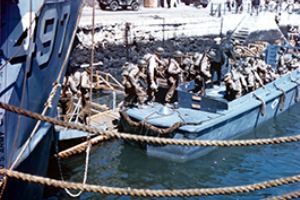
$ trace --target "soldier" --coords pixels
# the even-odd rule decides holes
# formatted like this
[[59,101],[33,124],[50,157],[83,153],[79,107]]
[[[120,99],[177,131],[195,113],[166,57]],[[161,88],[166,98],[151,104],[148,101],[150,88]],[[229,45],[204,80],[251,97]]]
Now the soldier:
[[76,95],[80,93],[79,88],[79,87],[81,80],[81,72],[77,71],[76,72],[71,74],[72,75],[68,78],[68,82],[69,88],[73,95]]
[[209,57],[210,67],[210,73],[212,77],[212,81],[214,81],[214,77],[215,71],[217,75],[216,82],[218,84],[220,84],[222,72],[223,59],[221,58],[223,57],[222,54],[221,50],[210,50],[207,55],[208,59]]
[[159,47],[155,50],[155,54],[151,54],[146,57],[147,67],[148,87],[147,91],[148,97],[148,101],[150,102],[154,102],[155,100],[155,94],[158,90],[157,81],[156,83],[157,76],[162,76],[160,77],[164,78],[164,69],[165,64],[161,59],[161,55],[164,51],[165,50],[161,47]]
[[287,69],[285,61],[286,61],[284,53],[284,50],[282,49],[280,49],[278,53],[279,57],[278,55],[277,69],[277,73],[280,75],[284,75],[283,74],[287,73],[288,69]]
[[255,76],[252,71],[251,68],[251,66],[247,63],[245,63],[243,71],[243,73],[246,83],[245,93],[247,93],[255,90],[256,89],[255,85],[256,87],[256,81],[255,83],[256,79]]
[[144,88],[142,88],[140,80],[145,79],[145,73],[144,75],[146,64],[147,63],[143,60],[139,60],[137,65],[131,64],[127,65],[127,69],[124,69],[122,74],[123,76],[123,84],[125,88],[125,95],[126,93],[125,102],[125,106],[129,106],[134,105],[137,101],[138,105],[143,105],[146,99],[146,94]]
[[205,79],[203,77],[198,74],[195,78],[194,80],[195,84],[195,89],[194,87],[193,93],[198,94],[202,96],[206,95],[205,94],[205,86],[206,88]]
[[124,101],[124,105],[125,107],[133,105],[136,101],[135,91],[134,91],[133,87],[130,82],[129,77],[129,73],[127,69],[123,69],[122,76],[123,77],[122,84],[124,87],[125,96]]
[[170,103],[174,95],[179,82],[180,82],[180,78],[182,71],[180,64],[182,63],[182,59],[183,53],[180,51],[176,51],[174,57],[174,59],[170,59],[169,65],[168,65],[166,74],[167,76],[167,80],[168,84],[170,87],[166,94],[165,99],[166,105],[170,105]]
[[206,84],[211,81],[211,78],[212,76],[210,72],[210,64],[209,59],[207,55],[207,53],[202,54],[198,53],[197,52],[194,56],[194,64],[193,68],[192,68],[190,73],[193,74],[194,74],[195,77],[199,75],[204,79],[205,84]]
[[74,108],[72,94],[69,88],[69,76],[65,76],[67,77],[64,77],[63,85],[62,87],[61,96],[59,101],[61,110],[61,114],[63,118],[63,121],[69,121],[68,114],[72,112]]
[[233,73],[227,73],[226,75],[225,73],[224,79],[226,90],[225,96],[223,97],[229,101],[231,101],[240,97],[242,93],[242,88],[241,83],[239,78],[237,79],[234,78]]
[[90,97],[90,90],[93,89],[94,89],[94,84],[92,80],[91,79],[91,75],[92,69],[89,67],[87,67],[81,74],[80,91],[81,89],[82,96],[83,94],[85,98],[87,101]]
[[265,84],[273,81],[277,79],[278,76],[274,70],[271,65],[266,65],[266,73]]
[[89,67],[88,67],[81,73],[79,89],[81,96],[81,110],[79,114],[79,117],[82,122],[87,125],[88,123],[87,118],[92,114],[90,100],[90,92],[93,88],[94,90],[94,85],[90,77],[92,69]]
[[191,76],[191,71],[193,67],[194,63],[192,59],[192,56],[190,55],[188,55],[184,57],[182,61],[182,64],[180,65],[183,72],[182,73],[182,81],[185,82],[189,81],[193,79]]

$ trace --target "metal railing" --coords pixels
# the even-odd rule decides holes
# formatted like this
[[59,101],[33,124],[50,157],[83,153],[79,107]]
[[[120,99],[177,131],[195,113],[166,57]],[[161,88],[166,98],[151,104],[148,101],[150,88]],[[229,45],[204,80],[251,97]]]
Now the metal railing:
[[226,2],[224,3],[210,3],[210,15],[213,16],[221,17],[222,15],[231,14],[246,13],[244,12],[251,14],[258,14],[262,12],[272,12],[277,13],[286,12],[290,14],[294,13],[296,10],[296,4],[282,3],[273,3],[267,4],[269,5],[263,4],[259,5],[256,7],[252,5],[249,2],[238,5],[235,2],[231,3]]

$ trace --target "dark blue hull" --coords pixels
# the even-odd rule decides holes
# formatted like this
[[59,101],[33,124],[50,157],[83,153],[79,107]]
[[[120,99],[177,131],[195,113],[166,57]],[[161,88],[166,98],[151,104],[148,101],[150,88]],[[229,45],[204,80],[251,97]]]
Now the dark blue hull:
[[[54,130],[52,126],[49,131],[42,139],[32,152],[30,154],[16,169],[18,171],[27,172],[25,173],[40,175],[38,176],[43,176],[47,175],[48,165],[49,155],[50,157],[51,144],[53,140]],[[25,182],[13,179],[9,179],[8,184],[4,193],[4,199],[18,199],[27,200],[42,199],[43,195],[44,187],[41,185],[36,184],[32,184]]]
[[[61,84],[67,68],[68,58],[70,50],[74,38],[79,16],[82,0],[21,0],[17,1],[9,0],[0,0],[0,70],[0,101],[24,108],[34,112],[41,113],[45,108],[48,99],[55,83]],[[38,121],[26,117],[22,117],[4,110],[0,109],[0,166],[7,168],[11,168],[37,175],[46,176],[49,156],[49,151],[53,136],[53,127],[45,123],[41,123],[35,132],[33,131]],[[42,196],[42,187],[35,185],[23,183],[19,181],[10,180],[5,195],[7,199],[40,199]],[[52,117],[56,117],[56,110],[60,93],[59,87],[50,103],[52,105],[46,109],[45,115]],[[21,155],[19,161],[15,162],[25,143],[32,134],[34,135]]]

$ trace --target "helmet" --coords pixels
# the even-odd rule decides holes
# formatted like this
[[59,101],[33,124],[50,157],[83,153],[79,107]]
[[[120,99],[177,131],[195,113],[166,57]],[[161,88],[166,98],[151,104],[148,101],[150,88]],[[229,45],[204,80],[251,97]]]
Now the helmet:
[[91,68],[93,67],[86,67],[85,70],[88,74],[91,74],[93,69]]
[[155,53],[156,53],[160,54],[164,52],[164,49],[161,47],[157,47],[155,51]]
[[209,51],[207,55],[209,58],[213,58],[216,57],[216,53],[213,51]]
[[128,76],[129,74],[128,70],[123,70],[122,75],[123,76]]
[[143,59],[139,59],[137,64],[139,65],[137,66],[146,66],[147,64],[145,60]]
[[183,55],[183,53],[181,51],[177,50],[174,52],[174,57],[182,57]]
[[245,67],[243,70],[243,74],[248,75],[251,73],[251,69],[249,67]]
[[240,43],[240,41],[236,39],[233,40],[233,45],[239,45]]
[[292,55],[290,54],[285,54],[283,57],[285,63],[290,63],[292,60]]

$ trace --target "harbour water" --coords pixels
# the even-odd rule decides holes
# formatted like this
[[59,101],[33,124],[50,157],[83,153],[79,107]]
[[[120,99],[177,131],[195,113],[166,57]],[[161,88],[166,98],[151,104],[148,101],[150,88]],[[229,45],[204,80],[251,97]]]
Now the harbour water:
[[[131,146],[121,141],[112,141],[93,148],[90,160],[87,183],[109,186],[138,188],[159,189],[184,188],[203,188],[245,185],[277,178],[295,175],[300,172],[300,161],[299,157],[300,147],[300,143],[294,143],[275,145],[245,147],[223,148],[218,148],[212,152],[195,160],[184,163],[179,163],[147,156],[146,152],[140,149]],[[286,136],[300,134],[300,105],[298,104],[278,117],[269,121],[262,126],[242,137],[243,138],[260,138]],[[249,193],[235,195],[202,197],[170,198],[158,198],[161,199],[260,199],[293,191],[300,189],[300,183],[285,186],[267,189]],[[62,161],[64,178],[70,181],[81,182],[83,176],[85,159],[85,155],[83,154]],[[93,193],[83,193],[79,199],[146,199],[133,197],[123,196],[101,195]],[[62,189],[48,194],[48,199],[71,199]]]

